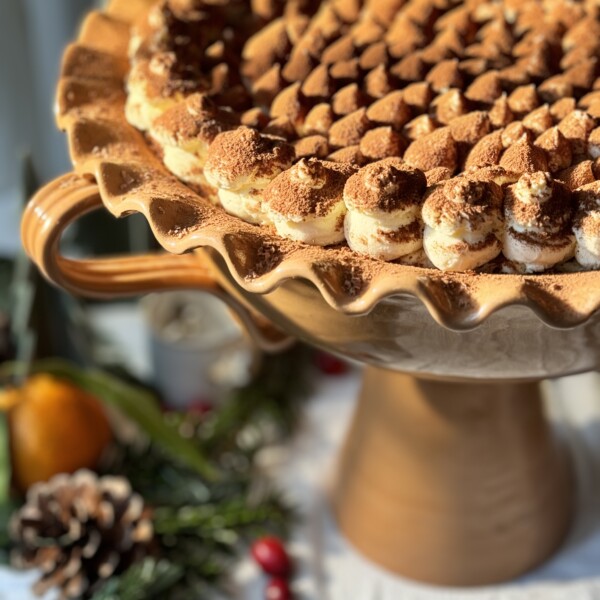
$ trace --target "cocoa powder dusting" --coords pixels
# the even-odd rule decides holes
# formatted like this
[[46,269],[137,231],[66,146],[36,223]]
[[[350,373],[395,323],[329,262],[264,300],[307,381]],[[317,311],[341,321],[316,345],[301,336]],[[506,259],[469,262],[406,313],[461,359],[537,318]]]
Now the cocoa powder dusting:
[[363,136],[372,125],[366,115],[366,109],[362,108],[353,112],[337,121],[332,125],[329,131],[329,139],[332,146],[339,148],[352,145],[359,144]]
[[349,178],[344,188],[344,198],[347,204],[360,211],[378,210],[386,212],[390,212],[411,205],[419,205],[423,199],[427,184],[426,178],[423,172],[407,165],[400,158],[387,158],[365,166]]
[[561,235],[572,220],[573,204],[570,190],[562,182],[555,180],[547,173],[539,171],[535,173],[527,173],[521,176],[518,182],[508,187],[505,194],[505,212],[515,222],[521,224],[525,228],[535,227],[547,232],[548,236]]
[[461,221],[470,223],[473,228],[499,213],[502,203],[502,189],[492,181],[484,181],[464,175],[447,180],[438,185],[427,198],[425,202],[424,213],[426,222],[437,223]]
[[548,167],[551,172],[555,172],[568,167],[572,162],[572,152],[570,143],[560,131],[557,127],[552,127],[540,135],[535,141],[535,145],[545,151],[548,161]]
[[423,233],[423,224],[420,220],[416,220],[409,225],[394,230],[382,229],[377,229],[377,234],[390,242],[397,243],[403,243],[421,238]]
[[252,128],[240,127],[238,129],[220,134],[210,146],[205,169],[220,173],[230,181],[251,175],[259,177],[288,168],[295,156],[293,147],[280,140],[262,135]]
[[498,130],[489,134],[476,143],[469,153],[465,163],[465,169],[476,167],[480,167],[498,165],[504,149],[502,142],[502,131]]
[[578,228],[586,235],[596,238],[600,238],[600,180],[581,187],[574,192],[575,206],[575,210],[574,227]]
[[582,161],[582,162],[560,171],[556,175],[557,179],[565,183],[569,188],[573,190],[590,183],[594,182],[596,178],[594,173],[592,161]]
[[544,171],[548,171],[548,162],[545,152],[531,143],[527,136],[524,135],[521,139],[507,149],[500,160],[500,165],[508,171],[523,173],[527,172]]
[[154,123],[155,131],[160,135],[167,137],[173,136],[176,141],[186,141],[198,139],[208,143],[212,142],[219,133],[234,128],[239,123],[234,115],[218,108],[203,94],[195,94],[187,98],[186,102],[177,105],[163,113]]
[[347,163],[359,166],[363,165],[368,160],[361,154],[359,144],[342,148],[330,154],[327,158],[334,162]]
[[361,154],[366,158],[370,160],[379,160],[387,157],[402,156],[407,144],[401,135],[389,127],[379,127],[366,132],[361,141],[359,146]]
[[[166,146],[202,140],[209,146],[205,169],[229,186],[232,182],[275,177],[265,190],[265,201],[272,210],[294,217],[324,216],[341,200],[343,189],[357,209],[393,210],[403,205],[427,203],[451,219],[460,209],[469,220],[485,219],[492,208],[537,225],[550,236],[573,226],[572,207],[579,206],[575,222],[597,236],[598,220],[587,215],[598,206],[595,186],[600,169],[600,88],[597,59],[600,14],[591,3],[548,5],[532,0],[502,0],[500,5],[413,0],[363,3],[348,0],[278,4],[273,2],[241,3],[161,0],[153,15],[134,29],[142,41],[133,58],[128,92],[160,114],[148,127],[154,150],[160,158]],[[541,174],[550,180],[551,200],[530,204],[515,201],[515,189]],[[85,60],[110,83],[123,66],[90,52],[68,63],[73,73],[83,73]],[[101,143],[91,153],[101,159],[110,148]],[[345,247],[330,250],[346,258],[355,256]],[[507,268],[500,258],[490,272]],[[157,104],[169,100],[167,111]],[[351,288],[362,289],[359,280]]]
[[265,189],[263,197],[270,210],[287,217],[306,217],[312,215],[319,217],[329,214],[336,204],[342,201],[342,193],[347,179],[354,173],[355,169],[352,165],[319,160],[314,158],[301,160],[293,167],[277,176]]
[[367,118],[374,123],[389,125],[399,128],[409,121],[411,117],[411,111],[403,97],[403,91],[397,91],[391,92],[381,99],[376,101],[370,105],[367,111]]
[[524,116],[522,122],[525,127],[537,135],[543,134],[547,130],[552,127],[554,123],[553,118],[548,105],[546,104],[530,112]]
[[404,155],[404,159],[413,166],[425,171],[429,170],[436,167],[446,167],[451,169],[455,169],[457,165],[457,149],[456,144],[448,128],[444,128],[435,131],[430,134],[416,140],[410,144]]

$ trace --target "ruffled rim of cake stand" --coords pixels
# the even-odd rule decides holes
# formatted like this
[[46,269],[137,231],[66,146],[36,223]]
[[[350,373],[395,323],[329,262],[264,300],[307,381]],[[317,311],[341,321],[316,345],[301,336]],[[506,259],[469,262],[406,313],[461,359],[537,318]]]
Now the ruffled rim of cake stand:
[[517,304],[529,306],[547,325],[563,328],[574,327],[587,320],[600,307],[600,271],[542,275],[447,273],[435,270],[383,262],[359,256],[345,247],[319,248],[288,241],[229,215],[170,174],[151,149],[144,136],[126,121],[124,114],[125,99],[124,82],[129,69],[128,50],[131,23],[157,0],[113,0],[103,12],[91,12],[82,26],[78,41],[67,48],[64,56],[57,98],[57,118],[59,126],[67,133],[72,160],[77,174],[93,176],[98,184],[104,205],[116,218],[135,212],[144,214],[158,242],[170,253],[183,253],[199,247],[210,247],[220,254],[236,282],[246,291],[262,294],[270,292],[289,279],[304,279],[314,284],[332,307],[349,315],[367,314],[381,300],[389,296],[412,295],[420,299],[437,322],[451,329],[462,330],[474,328],[501,307]]

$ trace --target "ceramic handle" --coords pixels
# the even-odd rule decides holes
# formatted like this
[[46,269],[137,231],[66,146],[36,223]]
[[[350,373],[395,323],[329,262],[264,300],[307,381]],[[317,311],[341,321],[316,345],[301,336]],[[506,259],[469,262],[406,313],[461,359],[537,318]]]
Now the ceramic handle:
[[48,280],[76,295],[94,298],[110,298],[140,295],[152,292],[179,289],[198,289],[211,293],[224,301],[253,340],[261,349],[271,352],[278,351],[289,345],[293,341],[259,315],[252,314],[241,304],[222,289],[214,277],[208,260],[200,251],[181,255],[160,253],[100,259],[73,259],[64,257],[60,252],[59,243],[65,228],[85,214],[101,207],[102,202],[97,186],[91,180],[72,174],[58,178],[40,190],[27,205],[23,218],[21,231],[24,248],[28,255]]

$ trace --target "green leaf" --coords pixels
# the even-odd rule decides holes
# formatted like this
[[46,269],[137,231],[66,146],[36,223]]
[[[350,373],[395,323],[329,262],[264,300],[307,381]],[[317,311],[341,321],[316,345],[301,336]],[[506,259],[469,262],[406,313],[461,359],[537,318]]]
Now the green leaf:
[[21,506],[14,499],[7,502],[0,504],[0,564],[9,564],[9,553],[12,545],[9,532],[9,522],[14,512]]
[[[180,435],[178,431],[171,427],[165,422],[157,400],[154,395],[142,388],[128,384],[109,374],[95,369],[84,370],[62,359],[48,359],[34,362],[30,368],[30,373],[46,373],[68,380],[96,397],[100,400],[119,409],[142,428],[152,441],[159,445],[173,458],[186,464],[208,481],[214,481],[217,477],[217,471],[194,444]],[[0,377],[7,377],[18,371],[19,367],[18,363],[6,363],[0,367]]]
[[7,414],[4,412],[0,411],[0,505],[4,505],[9,501],[10,493],[11,467],[8,422]]
[[149,557],[135,564],[121,575],[110,579],[101,589],[92,596],[92,600],[151,600],[164,598],[164,593],[174,586],[183,576],[183,569],[177,565],[163,559],[159,560]]

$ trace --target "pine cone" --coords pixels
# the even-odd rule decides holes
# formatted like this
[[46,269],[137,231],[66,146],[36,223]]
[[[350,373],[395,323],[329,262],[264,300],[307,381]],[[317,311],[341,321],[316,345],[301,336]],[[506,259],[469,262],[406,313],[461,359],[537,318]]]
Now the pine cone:
[[25,505],[13,515],[10,525],[10,533],[16,547],[11,558],[12,565],[22,568],[39,568],[44,573],[34,587],[34,593],[41,595],[51,588],[58,587],[61,593],[61,599],[90,597],[110,577],[123,571],[133,563],[148,554],[153,537],[153,526],[141,496],[132,492],[129,482],[123,477],[98,477],[90,471],[81,470],[72,475],[60,474],[46,483],[36,484],[29,489]]

